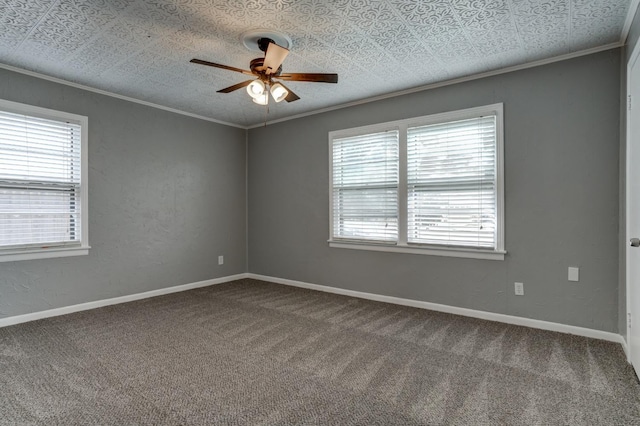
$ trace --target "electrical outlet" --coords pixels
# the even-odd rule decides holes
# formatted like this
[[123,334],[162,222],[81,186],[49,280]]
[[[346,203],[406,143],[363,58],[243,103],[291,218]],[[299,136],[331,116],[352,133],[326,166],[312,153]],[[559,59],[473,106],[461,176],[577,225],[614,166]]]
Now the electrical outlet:
[[220,255],[219,257],[218,255],[218,265],[223,265],[224,263],[224,256]]
[[577,267],[569,267],[568,270],[568,280],[571,281],[579,281],[579,268]]
[[519,282],[515,282],[514,288],[515,290],[515,295],[523,296],[524,294],[524,284]]

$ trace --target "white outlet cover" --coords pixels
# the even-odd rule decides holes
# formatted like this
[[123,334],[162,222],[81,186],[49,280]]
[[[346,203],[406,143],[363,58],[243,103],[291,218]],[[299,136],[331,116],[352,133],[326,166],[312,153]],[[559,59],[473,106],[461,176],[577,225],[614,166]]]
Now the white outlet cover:
[[514,284],[515,294],[518,295],[524,295],[524,284],[519,282],[515,282]]
[[223,265],[224,263],[224,257],[222,256],[218,256],[218,263],[219,265]]
[[569,267],[568,270],[568,280],[571,281],[579,281],[579,268],[577,267]]

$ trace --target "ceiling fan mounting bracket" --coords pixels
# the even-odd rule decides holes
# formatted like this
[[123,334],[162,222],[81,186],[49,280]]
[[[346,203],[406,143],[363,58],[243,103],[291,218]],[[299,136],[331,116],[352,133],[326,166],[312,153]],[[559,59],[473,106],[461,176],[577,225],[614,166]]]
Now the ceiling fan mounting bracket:
[[260,50],[266,53],[267,50],[270,43],[275,43],[272,39],[268,38],[261,38],[257,40],[257,43]]
[[[292,45],[292,39],[287,35],[279,31],[264,29],[257,29],[248,31],[242,34],[240,38],[244,46],[251,51],[264,52],[268,46],[268,41],[271,41],[280,46],[286,49],[290,49]],[[260,45],[260,39],[264,39],[268,40],[265,45],[263,40],[264,50]]]

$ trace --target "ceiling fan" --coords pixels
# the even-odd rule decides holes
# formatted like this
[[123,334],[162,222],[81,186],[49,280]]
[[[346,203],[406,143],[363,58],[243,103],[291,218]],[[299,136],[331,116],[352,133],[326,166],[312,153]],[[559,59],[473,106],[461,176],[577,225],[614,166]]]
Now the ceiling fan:
[[273,39],[268,37],[261,37],[256,40],[258,49],[266,53],[264,57],[253,59],[250,63],[250,71],[238,68],[197,59],[193,59],[189,62],[238,72],[258,78],[245,81],[217,91],[219,93],[229,93],[247,86],[247,91],[255,103],[262,105],[268,104],[268,96],[270,92],[275,102],[287,101],[291,102],[301,99],[297,95],[278,80],[309,82],[338,83],[338,74],[316,73],[282,73],[282,64],[289,53],[288,49],[275,43]]

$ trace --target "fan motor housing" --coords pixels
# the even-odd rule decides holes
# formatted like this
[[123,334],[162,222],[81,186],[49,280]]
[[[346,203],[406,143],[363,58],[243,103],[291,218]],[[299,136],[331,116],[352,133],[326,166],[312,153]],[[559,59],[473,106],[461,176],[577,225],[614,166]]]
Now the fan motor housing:
[[[261,57],[260,58],[256,58],[251,61],[250,64],[250,69],[254,74],[259,75],[263,75],[265,70],[264,67],[264,59],[265,58]],[[280,66],[276,72],[269,75],[276,78],[280,74],[282,70],[282,66]]]

